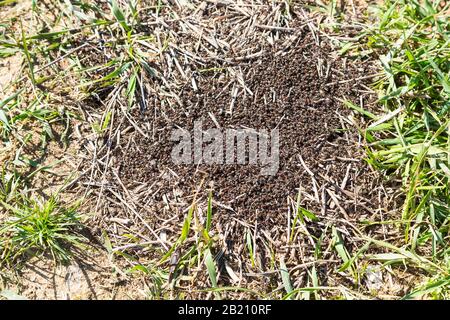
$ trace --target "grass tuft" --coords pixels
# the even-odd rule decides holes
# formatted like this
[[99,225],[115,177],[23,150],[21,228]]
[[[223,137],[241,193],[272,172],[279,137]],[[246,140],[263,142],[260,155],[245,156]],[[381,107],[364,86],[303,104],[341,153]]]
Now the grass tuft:
[[10,261],[30,255],[45,254],[50,254],[56,260],[62,262],[66,262],[71,258],[70,248],[74,246],[77,247],[82,247],[83,237],[79,235],[80,227],[80,217],[77,213],[75,207],[70,208],[66,208],[59,203],[54,196],[48,200],[42,202],[31,199],[27,199],[22,203],[14,207],[2,201],[0,202],[7,210],[9,214],[8,218],[0,229],[0,248],[3,248],[3,258],[9,258]]

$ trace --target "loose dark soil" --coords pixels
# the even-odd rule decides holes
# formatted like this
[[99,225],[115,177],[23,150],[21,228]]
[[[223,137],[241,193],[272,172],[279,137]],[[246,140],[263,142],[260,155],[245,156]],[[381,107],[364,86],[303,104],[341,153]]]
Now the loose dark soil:
[[[318,45],[310,34],[305,34],[287,53],[273,48],[262,57],[242,63],[243,79],[252,94],[240,87],[232,112],[228,112],[232,99],[233,85],[227,86],[232,76],[224,72],[195,73],[198,90],[194,90],[191,82],[187,83],[181,96],[182,102],[180,107],[170,107],[161,103],[133,112],[133,119],[149,138],[145,138],[135,129],[121,135],[120,142],[114,149],[115,162],[119,169],[118,173],[124,185],[132,190],[146,183],[154,192],[152,201],[146,199],[148,205],[158,211],[158,203],[167,202],[179,203],[181,198],[190,199],[202,182],[201,196],[207,195],[207,190],[212,190],[214,199],[218,204],[220,216],[226,219],[231,215],[249,221],[284,222],[288,211],[288,197],[295,200],[300,188],[317,201],[306,201],[305,206],[316,212],[325,210],[328,194],[320,195],[315,194],[311,175],[300,162],[301,157],[320,185],[326,183],[330,189],[347,199],[340,203],[342,214],[362,214],[365,209],[354,199],[348,200],[348,194],[355,194],[365,189],[364,172],[366,167],[357,159],[360,152],[356,144],[355,133],[345,130],[345,119],[350,113],[339,100],[345,97],[351,99],[357,96],[365,101],[367,97],[355,91],[361,89],[360,80],[351,80],[367,75],[367,70],[358,69],[350,63],[337,58],[326,44]],[[222,129],[233,128],[280,129],[280,154],[279,171],[273,176],[261,175],[261,167],[254,165],[175,165],[171,158],[171,152],[176,142],[170,142],[171,131],[180,127],[192,132],[195,120],[203,120],[203,130],[217,127],[217,122]],[[213,121],[211,115],[218,121]]]

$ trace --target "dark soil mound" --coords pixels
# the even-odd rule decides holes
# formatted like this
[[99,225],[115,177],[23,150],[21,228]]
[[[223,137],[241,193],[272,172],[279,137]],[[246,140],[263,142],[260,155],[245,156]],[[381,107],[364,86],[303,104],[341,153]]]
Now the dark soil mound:
[[[329,48],[317,45],[311,36],[306,36],[288,52],[273,50],[258,59],[242,63],[242,80],[229,85],[231,79],[238,76],[215,70],[195,73],[195,84],[187,83],[181,96],[181,107],[177,108],[165,106],[161,104],[149,107],[145,110],[134,111],[134,119],[142,131],[131,130],[121,136],[121,142],[114,150],[120,176],[124,185],[131,189],[147,184],[154,190],[152,202],[156,209],[161,201],[178,202],[180,197],[192,196],[202,181],[204,189],[213,191],[213,199],[229,214],[238,214],[239,218],[280,221],[281,216],[284,220],[289,207],[292,203],[287,198],[296,199],[300,187],[315,200],[306,205],[313,211],[323,210],[322,202],[328,194],[319,195],[313,180],[328,184],[332,190],[347,190],[347,194],[355,192],[356,185],[364,183],[357,180],[363,165],[353,158],[359,151],[355,144],[354,134],[345,130],[345,116],[349,114],[338,98],[362,96],[355,91],[360,87],[357,78],[364,74],[364,70],[359,70],[338,58],[332,59]],[[271,130],[275,128],[279,129],[279,171],[274,175],[262,175],[260,165],[221,164],[177,165],[172,160],[171,153],[177,142],[171,141],[171,134],[175,128],[183,128],[192,132],[194,123],[201,119],[203,130],[214,128],[250,128]],[[343,213],[351,214],[360,208],[351,201],[343,201],[340,205]]]

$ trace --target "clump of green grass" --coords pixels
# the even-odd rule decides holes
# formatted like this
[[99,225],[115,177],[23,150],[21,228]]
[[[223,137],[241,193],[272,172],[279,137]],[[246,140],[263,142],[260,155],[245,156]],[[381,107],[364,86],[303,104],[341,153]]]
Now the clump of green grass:
[[82,247],[83,237],[79,235],[80,227],[80,217],[76,211],[76,207],[67,208],[61,205],[54,196],[48,200],[40,202],[39,200],[27,199],[21,203],[17,203],[16,206],[12,206],[2,201],[0,203],[7,211],[8,217],[0,229],[0,248],[3,248],[3,261],[12,261],[29,255],[50,254],[56,260],[62,262],[68,261],[71,256],[70,251],[71,247]]
[[384,110],[378,116],[366,110],[359,110],[372,121],[364,133],[368,144],[368,162],[374,167],[387,174],[401,177],[404,191],[404,203],[401,209],[401,218],[394,222],[404,234],[403,242],[393,244],[383,243],[372,243],[394,251],[397,258],[401,255],[401,259],[384,259],[385,263],[410,262],[433,275],[425,283],[407,296],[426,295],[433,297],[448,297],[450,284],[449,252],[448,248],[450,219],[450,41],[450,21],[448,17],[450,3],[439,1],[410,1],[404,0],[390,1],[386,0],[382,6],[375,8],[379,15],[378,21],[364,31],[360,39],[367,39],[360,54],[374,54],[379,58],[384,74],[373,86],[380,94],[379,103]]
[[380,59],[386,75],[375,85],[382,94],[380,101],[386,110],[387,114],[375,120],[366,132],[366,137],[371,144],[370,160],[373,165],[381,169],[400,173],[403,178],[406,194],[402,218],[408,222],[405,237],[413,247],[419,245],[418,233],[414,229],[420,228],[420,223],[428,219],[434,225],[442,225],[447,223],[450,201],[449,185],[450,173],[450,143],[449,139],[450,125],[450,24],[447,14],[450,4],[442,8],[439,1],[425,1],[426,6],[414,1],[387,1],[378,27],[370,31],[368,38],[368,46],[374,48],[390,48]]

